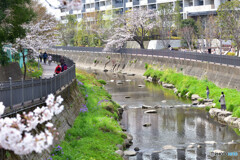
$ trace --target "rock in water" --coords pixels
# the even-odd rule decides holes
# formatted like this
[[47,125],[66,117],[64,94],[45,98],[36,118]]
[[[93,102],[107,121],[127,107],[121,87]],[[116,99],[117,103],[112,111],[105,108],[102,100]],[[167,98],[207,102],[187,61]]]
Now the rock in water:
[[106,69],[104,69],[104,72],[108,72],[108,70]]
[[134,149],[135,151],[139,151],[140,150],[139,147],[135,147]]
[[147,109],[154,108],[152,106],[144,105],[142,105],[142,109]]
[[127,76],[135,76],[135,74],[127,74]]
[[157,110],[148,110],[143,113],[157,113]]
[[124,155],[127,156],[134,156],[138,153],[135,151],[124,151]]
[[162,100],[162,103],[166,103],[166,100]]
[[144,85],[138,85],[139,88],[146,86]]
[[151,124],[150,123],[146,123],[142,126],[147,127],[151,126]]
[[124,154],[122,150],[118,150],[114,152],[116,153],[122,157]]
[[125,96],[125,98],[130,98],[130,96]]
[[167,150],[175,150],[177,148],[171,145],[167,145],[162,147],[164,148],[162,149]]

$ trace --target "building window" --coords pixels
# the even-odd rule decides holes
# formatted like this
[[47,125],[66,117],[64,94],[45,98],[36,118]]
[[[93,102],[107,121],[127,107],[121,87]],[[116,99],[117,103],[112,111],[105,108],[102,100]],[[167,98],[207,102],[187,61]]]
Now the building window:
[[116,4],[119,3],[123,3],[123,0],[116,0]]

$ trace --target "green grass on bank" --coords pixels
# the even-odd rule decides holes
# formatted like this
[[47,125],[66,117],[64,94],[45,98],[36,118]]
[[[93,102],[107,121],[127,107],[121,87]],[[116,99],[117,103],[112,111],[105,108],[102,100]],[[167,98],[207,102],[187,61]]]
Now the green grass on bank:
[[79,115],[76,119],[71,129],[66,132],[65,139],[58,145],[61,147],[57,147],[53,150],[49,159],[64,160],[117,160],[123,159],[114,152],[117,150],[116,144],[122,144],[126,135],[122,131],[118,123],[117,122],[118,116],[116,112],[119,106],[111,100],[111,96],[102,86],[103,81],[101,79],[101,83],[97,80],[96,80],[94,76],[82,71],[77,71],[78,87],[81,93],[85,96],[86,102],[86,106],[83,105],[82,108],[79,108]]
[[174,70],[170,69],[164,71],[156,70],[152,68],[149,67],[145,73],[144,72],[144,76],[150,76],[154,78],[159,79],[164,82],[174,84],[177,89],[179,94],[180,92],[182,96],[185,96],[189,91],[189,95],[196,94],[203,98],[206,98],[206,88],[208,85],[210,92],[210,99],[214,99],[214,103],[216,103],[216,107],[220,109],[220,105],[218,101],[220,97],[222,90],[224,93],[226,102],[227,110],[233,112],[233,116],[238,117],[240,117],[240,92],[239,92],[235,89],[223,88],[217,87],[214,83],[207,80],[208,79],[198,80],[197,78],[190,76],[183,75],[182,73],[176,73]]
[[[43,71],[41,64],[39,64],[39,70],[38,67],[38,62],[34,61],[28,61],[26,65],[27,66],[26,75],[27,79],[32,78],[39,78],[41,75],[42,77]],[[21,70],[24,75],[24,67],[22,67]]]

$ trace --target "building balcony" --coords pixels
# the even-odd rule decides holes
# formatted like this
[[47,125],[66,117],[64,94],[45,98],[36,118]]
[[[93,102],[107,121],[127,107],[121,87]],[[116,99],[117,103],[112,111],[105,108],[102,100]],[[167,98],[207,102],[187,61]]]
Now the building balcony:
[[108,10],[112,9],[112,5],[109,5],[105,6],[100,6],[100,10]]
[[140,0],[140,5],[147,5],[148,4],[148,0]]
[[148,0],[148,3],[156,3],[156,0]]
[[115,3],[114,6],[114,8],[120,8],[124,7],[123,3]]
[[215,9],[215,6],[213,5],[204,5],[200,6],[196,6],[184,7],[183,11],[184,9],[184,12],[201,12],[213,10]]
[[174,2],[176,0],[156,0],[156,3],[167,3]]
[[133,7],[133,2],[127,2],[126,5],[127,8]]
[[96,3],[95,2],[95,0],[86,0],[85,3],[86,4]]
[[88,8],[87,7],[86,12],[94,12],[95,10],[95,8]]

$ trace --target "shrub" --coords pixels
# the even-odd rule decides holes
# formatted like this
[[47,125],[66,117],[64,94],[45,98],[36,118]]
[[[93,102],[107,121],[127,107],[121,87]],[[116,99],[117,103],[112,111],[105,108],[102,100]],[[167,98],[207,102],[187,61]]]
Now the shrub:
[[106,81],[101,79],[100,79],[97,81],[103,85],[106,85]]
[[145,69],[148,69],[149,66],[148,63],[145,63]]
[[210,109],[210,108],[208,105],[206,108],[205,106],[205,109],[208,113]]
[[227,110],[233,112],[233,110],[236,106],[232,104],[230,104],[227,108]]
[[228,52],[227,55],[230,56],[235,56],[235,53],[233,52]]
[[183,97],[186,96],[187,92],[188,94],[188,89],[184,88],[181,92],[181,96]]

